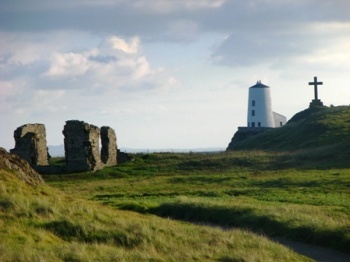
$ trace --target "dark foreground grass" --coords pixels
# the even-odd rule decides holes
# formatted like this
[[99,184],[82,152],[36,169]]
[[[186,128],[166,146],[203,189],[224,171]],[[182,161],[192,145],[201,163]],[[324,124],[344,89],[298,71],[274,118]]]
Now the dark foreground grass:
[[[48,183],[72,195],[94,200],[117,208],[200,223],[208,223],[221,226],[247,229],[270,236],[281,236],[286,238],[349,252],[350,240],[350,169],[340,168],[338,163],[326,170],[324,166],[331,166],[331,162],[320,164],[315,158],[325,152],[317,151],[304,157],[306,151],[289,153],[269,153],[256,151],[210,154],[148,154],[136,155],[134,162],[102,170],[94,174],[78,174],[58,176],[45,176]],[[293,163],[299,163],[295,167]]]

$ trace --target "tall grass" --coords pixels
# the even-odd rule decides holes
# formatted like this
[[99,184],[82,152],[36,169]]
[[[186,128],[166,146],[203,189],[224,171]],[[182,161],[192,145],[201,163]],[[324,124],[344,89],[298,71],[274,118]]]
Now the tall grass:
[[349,189],[350,169],[311,169],[316,162],[306,160],[308,166],[302,169],[303,165],[292,168],[282,166],[278,160],[291,161],[287,156],[302,159],[295,162],[303,161],[300,153],[270,153],[258,151],[250,152],[235,152],[215,154],[148,154],[137,155],[134,162],[100,171],[95,174],[78,174],[66,176],[45,176],[48,183],[70,194],[96,201],[125,210],[156,214],[160,216],[177,218],[184,220],[215,224],[226,227],[231,226],[245,228],[272,236],[278,236],[332,248],[348,252],[350,228],[350,194]]
[[98,203],[80,199],[75,196],[63,193],[44,185],[36,187],[30,187],[17,179],[7,172],[0,171],[0,261],[310,261],[304,257],[296,254],[288,249],[261,236],[242,230],[223,230],[216,228],[201,226],[125,211],[119,211],[110,207],[102,206]]

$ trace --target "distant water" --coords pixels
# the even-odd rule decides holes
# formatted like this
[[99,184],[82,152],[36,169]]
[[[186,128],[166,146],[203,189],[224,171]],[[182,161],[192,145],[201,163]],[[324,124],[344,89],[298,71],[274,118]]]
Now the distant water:
[[224,151],[227,149],[225,148],[218,147],[214,147],[212,148],[196,148],[190,149],[182,148],[176,148],[156,149],[139,149],[125,148],[121,148],[119,149],[123,152],[130,153],[189,153],[191,152],[196,153],[215,152],[219,152]]
[[[185,149],[177,148],[155,149],[140,148],[138,149],[132,148],[122,147],[121,146],[120,151],[128,153],[166,153],[164,152],[171,153],[187,153],[194,152],[192,153],[218,152],[225,151],[225,148],[220,147],[202,148]],[[53,157],[62,157],[65,155],[64,152],[64,146],[63,144],[61,145],[48,145],[49,154]]]
[[64,146],[63,144],[61,145],[48,145],[48,147],[49,153],[51,157],[63,157],[65,155],[64,150]]

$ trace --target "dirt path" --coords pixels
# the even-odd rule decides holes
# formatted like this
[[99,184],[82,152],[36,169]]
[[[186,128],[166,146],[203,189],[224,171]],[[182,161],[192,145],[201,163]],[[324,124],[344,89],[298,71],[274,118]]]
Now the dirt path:
[[303,255],[313,259],[318,262],[350,262],[350,255],[346,254],[330,249],[316,246],[294,241],[288,240],[281,238],[273,238],[272,240],[290,248],[291,249],[295,252]]

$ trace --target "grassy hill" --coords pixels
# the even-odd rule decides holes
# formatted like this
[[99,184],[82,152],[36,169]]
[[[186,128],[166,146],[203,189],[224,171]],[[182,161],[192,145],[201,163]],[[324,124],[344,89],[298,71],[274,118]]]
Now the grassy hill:
[[[308,261],[308,259],[289,250],[281,245],[275,243],[262,236],[243,230],[236,229],[226,230],[165,219],[152,215],[145,215],[127,211],[118,210],[114,207],[104,206],[97,201],[90,201],[83,198],[89,198],[76,193],[63,192],[40,182],[40,178],[36,178],[38,183],[32,183],[35,172],[22,162],[18,166],[9,154],[3,154],[0,159],[0,261]],[[96,186],[107,177],[104,173],[94,175],[90,174],[78,174],[67,177],[59,176],[62,186],[74,185],[85,176],[95,180]],[[29,181],[21,175],[25,173],[33,173],[33,179]],[[81,184],[81,190],[91,184],[87,180]],[[103,172],[113,172],[118,170],[109,169]]]
[[[311,154],[317,149],[321,154],[321,151],[331,157],[340,163],[345,163],[350,154],[350,106],[340,106],[336,107],[324,107],[310,108],[298,113],[283,127],[269,130],[261,134],[256,135],[236,144],[234,150],[264,150],[283,151],[308,150]],[[343,155],[338,156],[339,153]]]
[[347,252],[350,244],[350,170],[343,168],[322,169],[314,168],[318,163],[318,159],[309,159],[287,152],[235,151],[216,154],[140,154],[135,156],[135,161],[102,170],[94,174],[50,175],[44,177],[48,184],[68,194],[102,203],[120,210],[130,210],[145,214],[151,214],[203,224],[216,225],[225,228],[240,228],[272,237],[282,237],[311,244],[323,246]]
[[[42,178],[23,161],[0,150],[0,261],[309,261],[309,259],[293,252],[289,249],[274,242],[271,238],[280,237],[349,253],[350,239],[350,196],[349,107],[335,107],[303,111],[292,118],[286,126],[268,131],[241,143],[244,150],[228,152],[203,154],[195,153],[182,154],[176,153],[143,154],[134,155],[134,161],[90,173],[47,175]],[[52,159],[52,163],[60,164],[63,159]],[[269,149],[262,152],[256,148]]]

